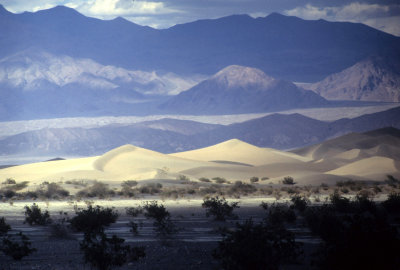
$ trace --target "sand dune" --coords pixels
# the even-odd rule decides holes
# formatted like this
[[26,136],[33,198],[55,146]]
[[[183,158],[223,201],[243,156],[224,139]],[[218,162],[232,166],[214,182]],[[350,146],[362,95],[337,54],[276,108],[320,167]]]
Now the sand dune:
[[306,184],[331,183],[349,178],[379,180],[384,179],[387,174],[400,175],[400,143],[400,138],[379,132],[368,134],[350,134],[320,144],[289,152],[257,147],[236,139],[227,141],[216,145],[191,151],[171,154],[164,154],[131,145],[125,145],[114,149],[100,156],[95,157],[35,163],[8,168],[0,170],[0,179],[13,178],[19,181],[29,181],[34,184],[39,184],[45,181],[63,181],[75,179],[99,180],[117,184],[125,180],[175,180],[182,173],[194,181],[201,177],[223,177],[230,181],[241,180],[247,180],[254,176],[261,178],[266,177],[271,178],[264,183],[278,183],[286,176],[292,176],[298,184]]
[[377,156],[363,159],[343,166],[337,169],[330,171],[326,172],[326,174],[336,175],[343,176],[354,176],[367,178],[373,180],[383,180],[385,175],[390,174],[395,174],[399,173],[399,171],[394,160],[389,158]]
[[206,161],[228,161],[253,165],[254,166],[277,163],[300,163],[311,160],[309,158],[300,156],[292,153],[266,148],[260,148],[236,139],[232,139],[213,146],[208,147],[195,150],[171,154],[170,156]]

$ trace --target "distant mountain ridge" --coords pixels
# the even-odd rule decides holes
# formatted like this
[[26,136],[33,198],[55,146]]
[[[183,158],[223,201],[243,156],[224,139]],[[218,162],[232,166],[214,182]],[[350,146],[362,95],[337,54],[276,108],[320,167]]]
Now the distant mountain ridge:
[[48,84],[48,88],[62,87],[72,84],[80,85],[81,88],[107,89],[126,88],[144,94],[176,94],[183,90],[185,90],[196,83],[193,79],[186,79],[171,73],[163,75],[159,75],[155,72],[133,71],[113,66],[104,66],[90,59],[73,58],[65,55],[56,56],[47,52],[30,49],[25,51],[0,59],[0,83],[10,87],[26,90],[36,90],[44,88],[42,83]]
[[[45,129],[9,136],[0,140],[0,155],[22,154],[27,155],[50,154],[55,156],[78,155],[86,156],[99,154],[124,144],[130,144],[160,152],[167,153],[186,151],[209,146],[232,139],[237,139],[261,147],[268,147],[278,149],[291,149],[319,143],[325,140],[341,136],[353,132],[365,132],[385,127],[391,127],[400,129],[400,107],[385,111],[366,115],[351,119],[342,119],[331,122],[320,121],[297,114],[287,115],[275,114],[244,122],[225,126],[199,123],[198,122],[167,119],[145,122],[129,125],[112,125],[94,128],[73,128]],[[394,136],[400,137],[396,133],[390,132]]]
[[281,110],[291,108],[317,107],[327,105],[328,102],[311,91],[304,90],[289,82],[272,78],[268,76],[261,70],[254,68],[233,65],[225,68],[217,73],[209,79],[203,81],[188,90],[182,92],[176,96],[171,97],[168,101],[160,105],[160,108],[169,111],[187,114],[215,114],[238,113],[261,112],[276,110]]
[[364,25],[351,23],[328,22],[323,20],[309,21],[274,13],[262,18],[252,18],[246,15],[235,15],[213,20],[203,20],[174,26],[168,29],[159,30],[137,25],[121,18],[107,21],[86,17],[74,10],[66,7],[60,6],[32,13],[13,14],[1,7],[0,26],[2,33],[0,40],[0,59],[32,47],[57,55],[66,55],[76,58],[89,58],[103,65],[112,65],[131,70],[141,70],[146,71],[159,70],[182,74],[213,74],[227,66],[235,64],[259,68],[271,76],[292,81],[311,82],[319,80],[331,74],[342,70],[371,55],[387,54],[399,56],[400,38],[382,32]]
[[361,61],[350,67],[338,73],[333,74],[321,81],[310,86],[309,88],[327,99],[338,100],[351,100],[370,101],[393,102],[400,102],[400,60],[391,58],[374,56]]

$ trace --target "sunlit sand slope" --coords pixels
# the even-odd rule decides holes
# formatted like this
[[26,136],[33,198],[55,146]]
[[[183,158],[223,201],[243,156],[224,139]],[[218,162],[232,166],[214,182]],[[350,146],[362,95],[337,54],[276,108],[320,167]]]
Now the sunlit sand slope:
[[213,146],[208,147],[195,150],[171,154],[170,155],[172,156],[197,160],[210,161],[227,161],[247,164],[255,166],[267,164],[280,163],[300,163],[311,160],[309,158],[286,152],[273,149],[256,147],[257,146],[252,145],[236,139],[232,139]]
[[179,179],[182,174],[188,177],[193,181],[197,181],[202,177],[210,178],[223,177],[230,181],[241,180],[248,180],[253,176],[270,179],[264,183],[280,183],[284,176],[292,176],[298,184],[309,184],[332,183],[348,179],[375,180],[384,180],[387,174],[400,175],[400,137],[375,132],[371,135],[361,134],[351,134],[320,144],[289,152],[257,147],[236,139],[227,141],[216,145],[191,151],[171,154],[164,154],[131,145],[125,145],[114,149],[100,156],[95,157],[45,162],[23,165],[0,170],[0,181],[10,178],[20,181],[27,181],[38,184],[44,181],[62,181],[79,179],[96,180],[104,181],[108,183],[117,183],[126,180],[172,180]]

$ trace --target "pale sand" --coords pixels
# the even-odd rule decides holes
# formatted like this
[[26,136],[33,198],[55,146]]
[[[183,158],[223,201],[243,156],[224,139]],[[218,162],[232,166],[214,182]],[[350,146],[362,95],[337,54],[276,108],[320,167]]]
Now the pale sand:
[[[0,182],[9,177],[19,181],[28,181],[32,184],[39,184],[45,181],[62,181],[79,179],[104,181],[112,185],[119,185],[122,180],[175,180],[182,174],[195,181],[202,177],[212,178],[217,177],[223,177],[230,181],[240,180],[247,181],[254,176],[261,178],[266,177],[271,179],[261,183],[280,183],[284,176],[292,176],[298,184],[334,183],[352,177],[356,179],[364,179],[383,180],[387,174],[399,175],[399,160],[382,156],[370,156],[378,153],[382,155],[386,154],[395,155],[395,149],[387,146],[364,150],[355,148],[347,151],[336,149],[331,145],[324,149],[318,149],[319,146],[309,148],[304,157],[291,153],[270,149],[257,147],[235,139],[202,149],[172,154],[164,154],[130,145],[125,145],[112,150],[101,156],[85,158],[36,163],[7,168],[0,170]],[[310,158],[318,151],[326,157],[314,160]]]
[[356,161],[331,171],[326,172],[326,174],[336,175],[341,176],[353,176],[364,177],[373,180],[382,180],[375,178],[389,174],[396,174],[400,171],[396,167],[395,161],[392,159],[384,157],[377,156],[375,157],[371,157]]
[[228,161],[249,164],[255,166],[277,163],[298,163],[311,160],[309,158],[286,152],[268,148],[260,148],[236,139],[232,139],[213,146],[208,147],[195,150],[171,154],[171,156],[205,161]]

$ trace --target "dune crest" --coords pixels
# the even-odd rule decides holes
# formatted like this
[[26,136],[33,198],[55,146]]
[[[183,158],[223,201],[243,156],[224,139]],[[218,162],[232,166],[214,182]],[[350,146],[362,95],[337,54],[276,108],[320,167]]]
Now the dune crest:
[[374,181],[374,177],[387,174],[398,173],[399,171],[397,168],[394,160],[386,157],[374,156],[376,157],[371,157],[356,161],[333,170],[326,172],[326,174],[330,174],[342,176],[355,176],[368,178]]
[[350,134],[313,146],[288,152],[267,148],[261,148],[236,139],[229,140],[215,145],[190,151],[170,154],[165,154],[131,145],[124,145],[111,150],[100,156],[95,157],[36,163],[0,169],[0,179],[14,178],[18,181],[28,181],[39,184],[45,181],[61,181],[79,179],[86,179],[103,181],[116,184],[125,180],[145,180],[156,179],[162,181],[179,179],[182,174],[195,181],[202,177],[212,178],[217,177],[223,177],[230,181],[243,180],[247,181],[254,176],[261,178],[267,177],[270,183],[280,183],[284,176],[291,176],[300,184],[316,184],[324,182],[332,182],[345,180],[349,178],[369,180],[384,180],[387,174],[400,175],[400,139],[395,136],[388,136],[384,131],[378,133]]
[[306,157],[299,156],[295,154],[268,148],[261,148],[247,143],[237,139],[233,139],[211,146],[199,149],[188,151],[170,154],[172,156],[196,160],[209,161],[222,161],[247,164],[258,166],[266,164],[287,162],[290,163],[294,163],[306,161],[311,161]]

